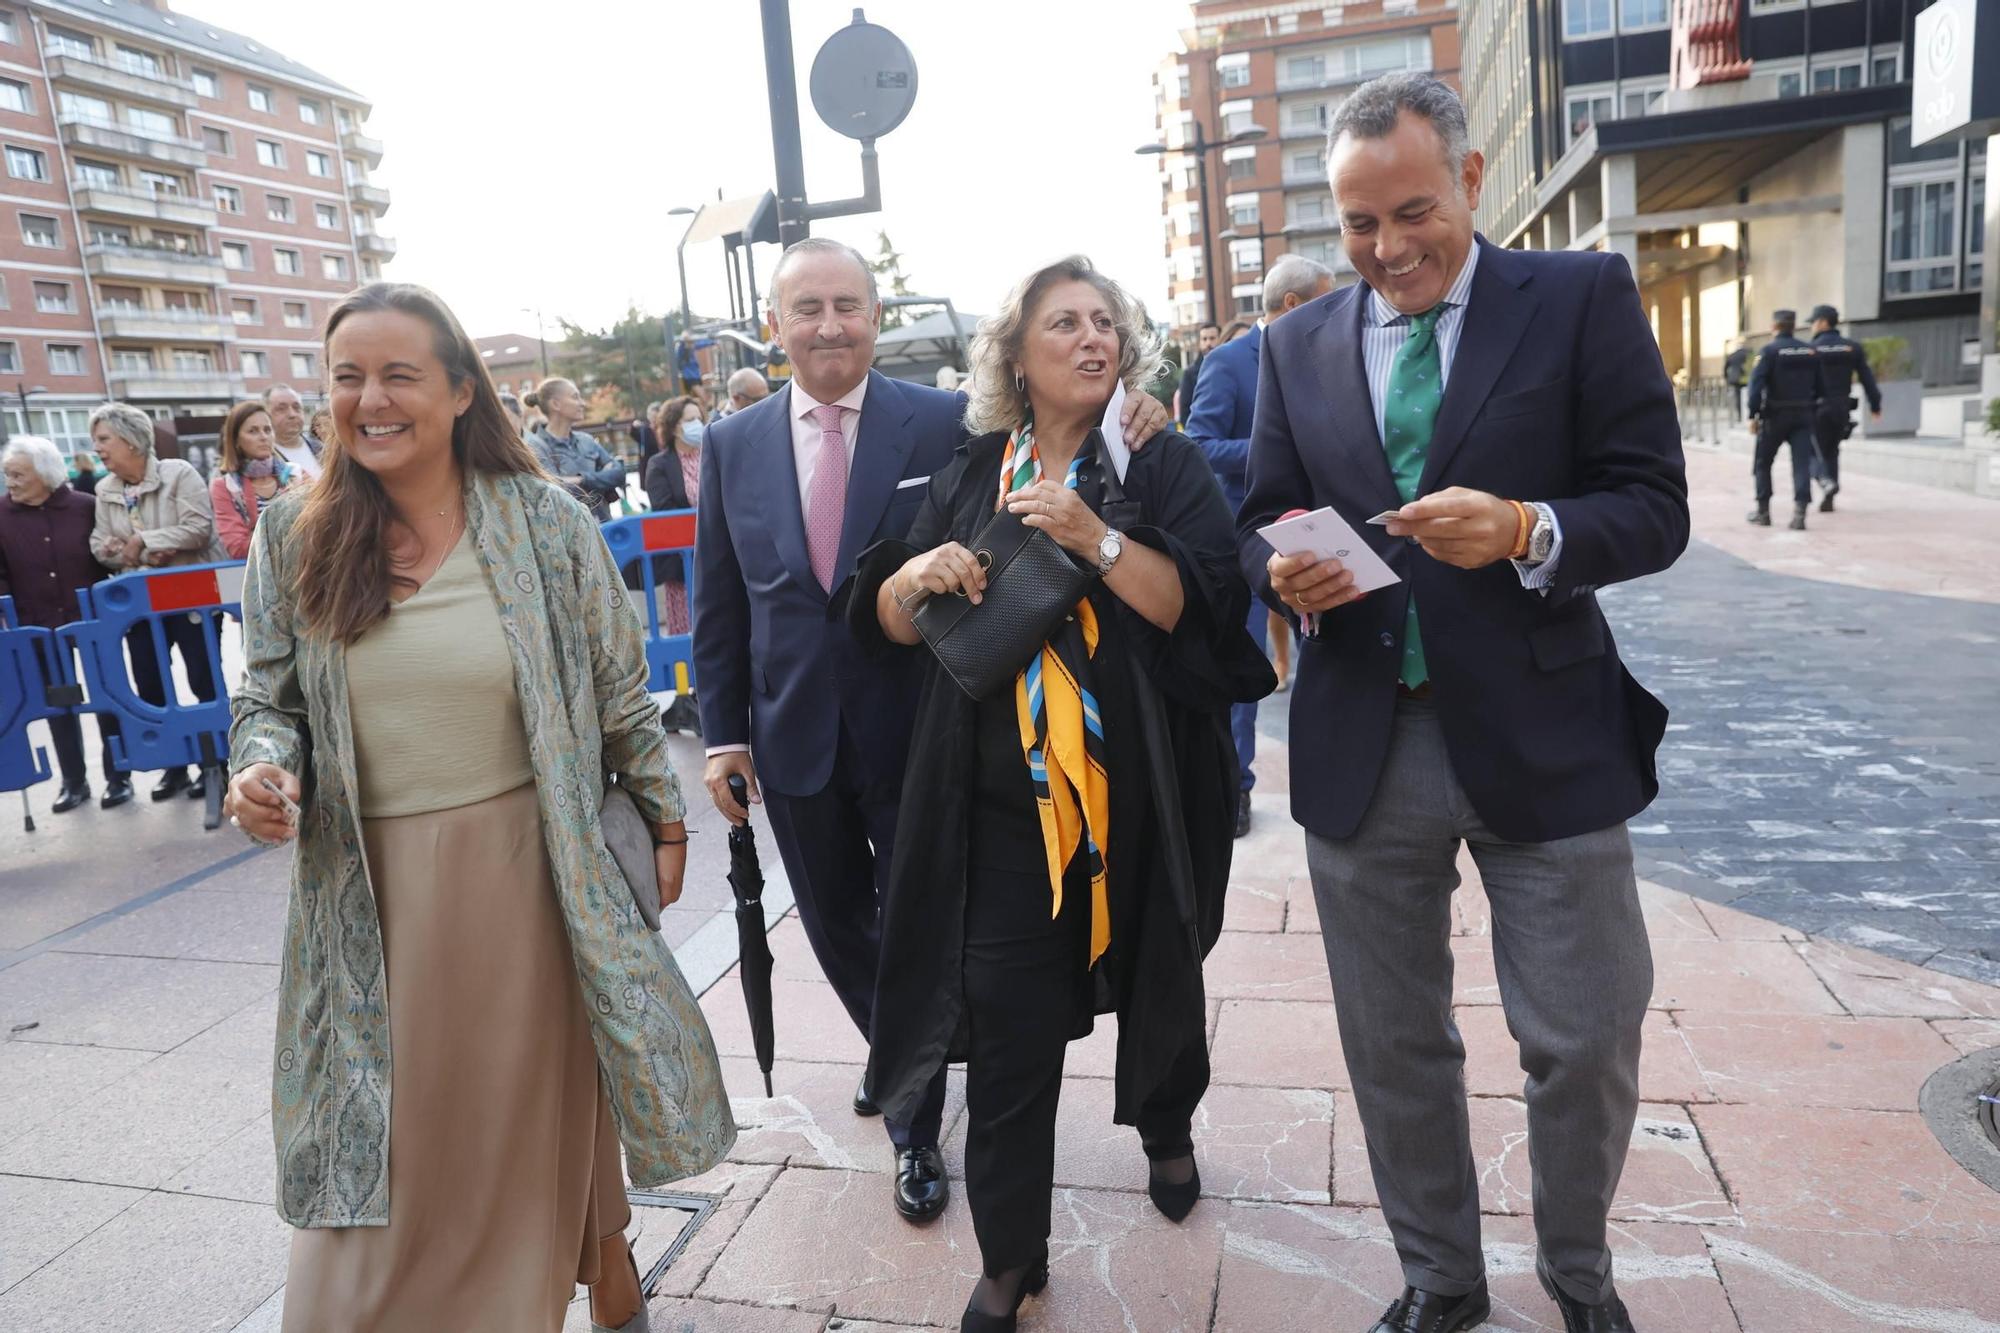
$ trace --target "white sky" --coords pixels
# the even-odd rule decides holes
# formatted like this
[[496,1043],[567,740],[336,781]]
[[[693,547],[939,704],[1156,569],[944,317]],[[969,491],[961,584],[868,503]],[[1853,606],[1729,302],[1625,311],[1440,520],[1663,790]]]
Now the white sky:
[[[553,337],[557,314],[593,327],[610,324],[630,300],[655,313],[679,305],[673,250],[688,219],[666,216],[667,208],[759,192],[774,185],[758,6],[753,0],[453,4],[442,0],[176,0],[175,9],[251,36],[373,99],[368,131],[385,142],[386,159],[374,178],[394,196],[380,228],[400,245],[386,275],[437,289],[474,334],[535,331],[523,307],[540,303]],[[951,296],[960,309],[988,314],[1014,280],[1044,259],[1079,250],[1145,300],[1155,319],[1168,314],[1157,160],[1131,151],[1155,139],[1151,76],[1189,16],[1186,0],[875,0],[864,11],[911,47],[920,75],[915,110],[880,144],[883,212],[813,224],[815,233],[846,240],[872,255],[878,228],[890,234],[918,293]],[[860,193],[859,146],[820,124],[805,86],[813,54],[854,8],[831,0],[792,0],[792,24],[810,198],[846,198]],[[687,252],[696,313],[727,313],[719,242]],[[777,250],[758,247],[760,288]]]

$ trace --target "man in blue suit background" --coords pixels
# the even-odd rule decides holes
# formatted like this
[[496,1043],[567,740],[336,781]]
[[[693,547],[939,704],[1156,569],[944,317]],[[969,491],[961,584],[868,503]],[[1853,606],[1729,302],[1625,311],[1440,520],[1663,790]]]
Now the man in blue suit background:
[[[744,778],[751,800],[765,803],[808,939],[830,984],[864,1035],[869,1033],[880,948],[878,894],[886,887],[917,686],[915,659],[869,662],[828,607],[833,594],[852,571],[857,554],[880,539],[905,536],[925,495],[925,484],[963,441],[963,396],[885,377],[871,367],[882,310],[873,273],[857,250],[833,240],[811,238],[788,247],[770,281],[771,320],[794,370],[787,387],[712,424],[706,437],[698,509],[693,653],[708,761],[704,781],[717,808],[735,824],[748,820],[726,785],[731,775]],[[937,1142],[945,1087],[942,1068],[916,1120],[886,1125],[899,1157],[893,1188],[897,1211],[914,1222],[936,1217],[949,1191]],[[1145,394],[1127,398],[1127,438],[1156,434],[1167,413]],[[857,1115],[879,1113],[862,1088],[853,1101]]]
[[[1266,274],[1263,289],[1263,316],[1249,332],[1208,354],[1196,391],[1186,431],[1206,455],[1233,513],[1240,508],[1245,496],[1248,456],[1257,389],[1258,364],[1264,328],[1282,315],[1332,290],[1334,274],[1328,267],[1299,254],[1282,255]],[[1257,701],[1232,705],[1231,724],[1240,767],[1240,789],[1235,831],[1238,838],[1248,833],[1256,740]],[[1247,628],[1260,647],[1267,647],[1268,609],[1253,599]]]
[[[1484,170],[1456,93],[1429,75],[1390,75],[1353,91],[1329,127],[1328,170],[1346,252],[1362,279],[1266,330],[1239,543],[1244,575],[1272,607],[1308,625],[1290,708],[1292,812],[1303,827],[1346,1062],[1379,1196],[1407,1284],[1372,1333],[1463,1333],[1489,1314],[1460,1036],[1452,1018],[1451,897],[1460,845],[1470,846],[1491,908],[1493,958],[1508,1027],[1521,1049],[1540,1279],[1571,1333],[1627,1333],[1634,1327],[1615,1289],[1607,1219],[1636,1121],[1641,1026],[1653,982],[1626,821],[1653,800],[1666,711],[1621,664],[1596,588],[1666,569],[1686,547],[1690,520],[1674,397],[1627,261],[1616,253],[1517,251],[1491,246],[1473,230]],[[1334,507],[1401,578],[1363,597],[1339,559],[1277,555],[1257,531],[1293,508]]]

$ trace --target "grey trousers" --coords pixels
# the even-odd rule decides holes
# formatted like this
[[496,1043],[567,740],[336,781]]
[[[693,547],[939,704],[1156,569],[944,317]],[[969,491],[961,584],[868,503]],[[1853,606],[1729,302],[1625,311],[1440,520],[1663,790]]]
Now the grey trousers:
[[1637,1110],[1641,1026],[1654,975],[1625,826],[1552,842],[1522,845],[1499,840],[1483,825],[1454,776],[1433,704],[1401,701],[1378,790],[1355,836],[1340,841],[1307,834],[1308,858],[1344,1049],[1377,1189],[1408,1285],[1447,1296],[1468,1293],[1483,1276],[1477,1175],[1469,1141],[1463,1045],[1452,1015],[1451,894],[1460,883],[1454,864],[1461,839],[1469,845],[1491,903],[1493,954],[1507,1025],[1520,1046],[1532,1168],[1534,1217],[1540,1250],[1561,1287],[1576,1299],[1596,1303],[1613,1288],[1606,1218],[1623,1167]]

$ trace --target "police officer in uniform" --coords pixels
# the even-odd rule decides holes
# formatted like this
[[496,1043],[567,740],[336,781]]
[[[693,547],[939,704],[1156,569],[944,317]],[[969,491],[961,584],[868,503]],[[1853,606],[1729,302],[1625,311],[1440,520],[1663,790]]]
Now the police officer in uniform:
[[1778,447],[1789,444],[1793,479],[1794,514],[1789,528],[1803,531],[1811,498],[1812,462],[1815,448],[1813,426],[1821,395],[1816,353],[1813,348],[1795,337],[1796,312],[1786,309],[1773,312],[1773,338],[1761,349],[1750,378],[1748,412],[1756,440],[1753,468],[1757,504],[1747,517],[1750,523],[1769,527],[1773,467]]
[[1852,432],[1855,424],[1850,414],[1856,405],[1850,395],[1854,378],[1858,375],[1873,420],[1880,421],[1882,398],[1862,345],[1839,333],[1839,316],[1835,307],[1822,303],[1811,311],[1813,345],[1817,358],[1823,396],[1813,424],[1818,450],[1815,473],[1824,488],[1820,512],[1834,512],[1834,496],[1840,491],[1839,456],[1841,444]]

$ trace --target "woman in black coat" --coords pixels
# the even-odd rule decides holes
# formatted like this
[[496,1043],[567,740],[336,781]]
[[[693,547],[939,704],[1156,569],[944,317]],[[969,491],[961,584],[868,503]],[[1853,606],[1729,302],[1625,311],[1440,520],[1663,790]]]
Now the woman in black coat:
[[1202,453],[1182,435],[1164,434],[1130,457],[1122,480],[1096,426],[1120,382],[1137,387],[1153,373],[1157,345],[1140,305],[1078,256],[1031,274],[979,336],[968,428],[981,431],[932,482],[907,542],[884,542],[863,554],[845,604],[851,630],[883,651],[925,652],[910,616],[927,596],[982,595],[986,577],[969,549],[1002,502],[1098,576],[1074,614],[1009,687],[975,703],[931,657],[919,700],[888,891],[867,1088],[891,1117],[909,1112],[941,1062],[968,1061],[967,1189],[985,1270],[963,1317],[962,1330],[1011,1330],[1020,1301],[1046,1284],[1056,1114],[1066,1045],[1105,1011],[1119,1015],[1115,1120],[1136,1125],[1151,1165],[1149,1192],[1163,1213],[1178,1222],[1200,1194],[1189,1127],[1208,1080],[1201,959],[1218,931],[1232,843],[1236,774],[1228,705],[1269,692],[1275,679],[1244,629],[1249,594],[1236,569],[1231,516]]

